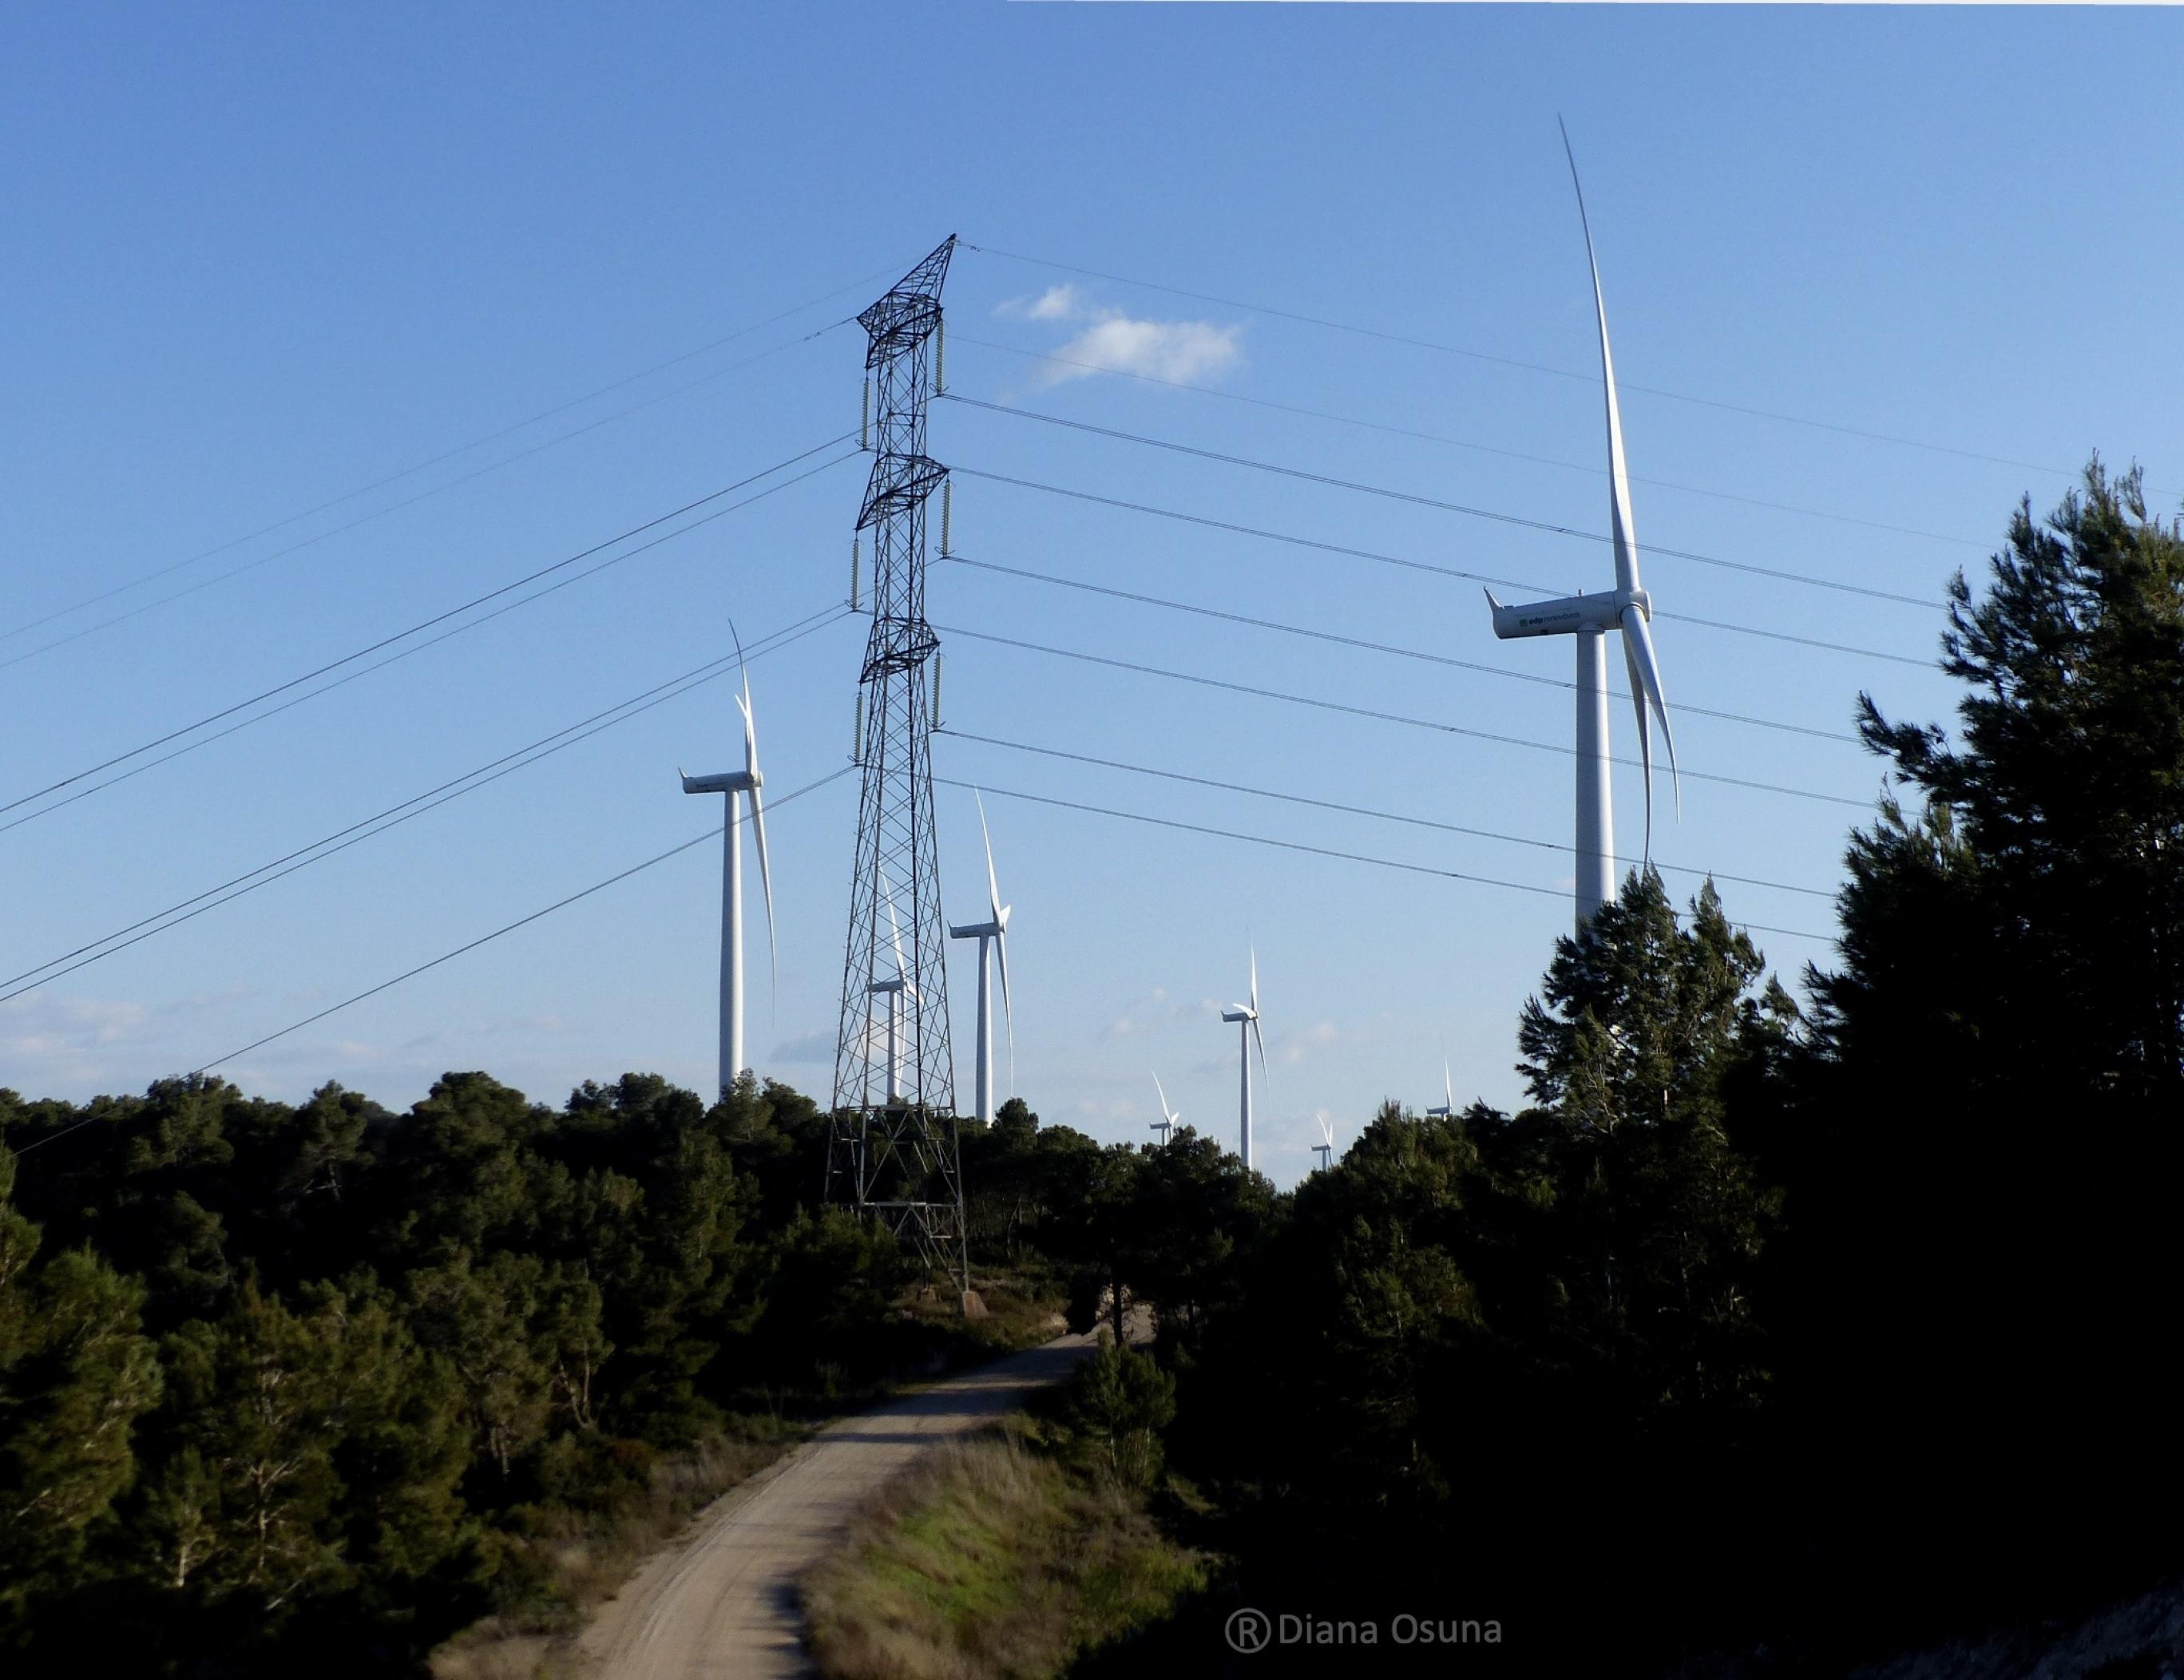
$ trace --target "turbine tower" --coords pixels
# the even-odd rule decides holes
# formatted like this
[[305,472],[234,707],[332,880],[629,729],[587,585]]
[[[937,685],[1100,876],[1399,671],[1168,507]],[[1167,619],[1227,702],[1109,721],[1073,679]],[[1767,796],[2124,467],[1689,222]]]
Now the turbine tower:
[[1565,128],[1563,136],[1577,196],[1592,279],[1604,381],[1615,588],[1612,591],[1508,607],[1486,591],[1497,639],[1573,634],[1576,648],[1575,921],[1580,933],[1595,912],[1617,897],[1614,869],[1605,636],[1613,630],[1621,631],[1640,746],[1646,804],[1646,856],[1650,859],[1652,812],[1652,754],[1647,706],[1658,718],[1667,748],[1680,809],[1680,787],[1674,742],[1649,626],[1652,604],[1641,584],[1624,445],[1602,286],[1574,158]]
[[[872,978],[866,987],[868,996],[887,998],[883,1093],[886,1104],[891,1108],[902,1101],[902,1012],[905,991],[915,993],[906,975],[892,890],[882,875],[882,889],[888,915],[894,961],[893,975]],[[867,1061],[866,1069],[869,1082],[870,1065]],[[869,1088],[864,1094],[869,1102]]]
[[1448,1063],[1445,1058],[1444,1068],[1445,1080],[1445,1101],[1442,1106],[1427,1108],[1426,1113],[1429,1117],[1449,1117],[1453,1115],[1452,1078],[1450,1073]]
[[989,916],[984,922],[949,927],[953,939],[978,939],[978,990],[976,1099],[978,1120],[990,1126],[995,1115],[993,1098],[993,1054],[990,1033],[989,946],[998,965],[1011,1051],[1013,1059],[1013,1023],[1006,954],[1006,930],[1011,909],[1000,901],[989,835],[983,811],[983,799],[975,793],[985,848],[989,890]]
[[[852,877],[826,1180],[826,1199],[883,1224],[932,1268],[951,1275],[967,1314],[982,1310],[969,1288],[930,759],[931,698],[924,670],[939,644],[926,617],[926,509],[948,470],[927,453],[935,336],[941,324],[940,294],[956,242],[951,236],[856,318],[866,332],[872,462],[855,529],[872,539],[871,624],[860,677],[856,759],[862,781]],[[902,954],[889,977],[882,941],[891,940]],[[889,1043],[883,1078],[875,1076],[883,1044]],[[901,985],[883,994],[872,987],[890,976]],[[900,923],[883,921],[899,897]]]
[[1241,1057],[1240,1155],[1247,1171],[1252,1167],[1252,1088],[1249,1069],[1252,1041],[1257,1041],[1263,1077],[1267,1070],[1256,975],[1256,948],[1251,954],[1251,987],[1248,1004],[1237,1005],[1222,1015],[1223,1023],[1239,1024]]
[[762,787],[747,670],[736,703],[743,719],[745,764],[742,771],[694,777],[678,772],[684,793],[726,795],[719,1004],[718,1089],[723,1095],[749,1065],[745,1057],[741,874],[741,799],[747,793],[766,904],[769,943],[770,976],[777,987],[777,956],[760,790]]
[[1171,1110],[1156,1073],[1154,1076],[1163,1118],[1150,1124],[1149,1129],[1159,1133],[1159,1143],[1164,1146],[1168,1143],[1173,1127],[1179,1123],[1182,1117],[1178,1112]]

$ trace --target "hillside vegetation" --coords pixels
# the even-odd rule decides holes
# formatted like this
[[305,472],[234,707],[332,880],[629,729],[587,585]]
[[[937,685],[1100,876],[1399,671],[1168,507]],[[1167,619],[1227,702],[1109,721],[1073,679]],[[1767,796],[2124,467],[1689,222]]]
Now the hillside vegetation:
[[994,1287],[994,1316],[971,1325],[904,1290],[916,1281],[886,1235],[805,1204],[822,1177],[826,1120],[782,1086],[743,1087],[712,1107],[651,1076],[585,1087],[552,1110],[479,1073],[449,1074],[405,1115],[329,1085],[300,1107],[252,1099],[216,1079],[176,1080],[83,1109],[1,1095],[0,1164],[0,1643],[11,1672],[60,1672],[109,1658],[135,1673],[402,1672],[448,1633],[482,1616],[532,1632],[565,1627],[685,1514],[879,1384],[1046,1334],[1052,1305]]

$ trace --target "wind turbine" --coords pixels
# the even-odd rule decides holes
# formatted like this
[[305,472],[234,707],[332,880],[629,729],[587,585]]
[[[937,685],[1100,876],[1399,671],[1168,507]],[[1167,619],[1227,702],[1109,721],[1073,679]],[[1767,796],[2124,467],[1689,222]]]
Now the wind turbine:
[[1317,1116],[1325,1140],[1321,1144],[1311,1146],[1312,1152],[1319,1157],[1318,1171],[1326,1171],[1329,1168],[1334,1143],[1334,1133],[1330,1122],[1323,1116]]
[[989,918],[984,922],[949,928],[951,938],[977,938],[978,972],[977,1082],[977,1116],[989,1126],[994,1119],[989,954],[989,943],[998,963],[1011,1050],[1013,1059],[1013,1027],[1006,955],[1006,930],[1011,909],[1000,901],[990,841],[983,809],[983,800],[973,793],[978,803],[988,865],[989,892]]
[[1680,786],[1673,737],[1649,626],[1653,605],[1641,584],[1624,445],[1602,287],[1574,161],[1565,128],[1563,131],[1592,276],[1604,378],[1615,588],[1612,591],[1508,607],[1487,592],[1496,638],[1571,634],[1576,642],[1575,911],[1580,932],[1599,908],[1615,900],[1605,636],[1620,630],[1636,721],[1646,798],[1646,855],[1649,859],[1652,815],[1652,756],[1647,708],[1650,704],[1667,744],[1680,814]]
[[1171,1110],[1156,1073],[1154,1076],[1163,1118],[1150,1124],[1149,1129],[1158,1133],[1160,1143],[1163,1146],[1168,1142],[1173,1127],[1180,1122],[1182,1117],[1178,1112]]
[[1240,1096],[1240,1157],[1247,1171],[1252,1167],[1252,1092],[1249,1069],[1251,1042],[1257,1041],[1263,1077],[1267,1070],[1256,974],[1256,951],[1253,948],[1251,957],[1251,987],[1249,1004],[1240,1004],[1222,1015],[1223,1023],[1239,1024],[1241,1055]]
[[743,771],[694,777],[678,771],[685,794],[724,794],[726,798],[719,1010],[719,1088],[725,1093],[745,1068],[742,927],[740,803],[743,794],[750,796],[751,818],[766,904],[769,943],[770,975],[777,987],[777,954],[760,791],[762,787],[747,670],[744,671],[742,693],[734,698],[743,719],[745,759]]
[[913,997],[916,994],[906,975],[891,887],[883,865],[880,873],[880,883],[889,917],[895,973],[891,977],[870,981],[867,993],[888,997],[886,1103],[892,1107],[905,1100],[901,1088],[902,1004],[906,989]]
[[1453,1115],[1452,1080],[1446,1058],[1444,1065],[1445,1082],[1445,1104],[1438,1107],[1429,1107],[1426,1111],[1428,1117],[1448,1117]]

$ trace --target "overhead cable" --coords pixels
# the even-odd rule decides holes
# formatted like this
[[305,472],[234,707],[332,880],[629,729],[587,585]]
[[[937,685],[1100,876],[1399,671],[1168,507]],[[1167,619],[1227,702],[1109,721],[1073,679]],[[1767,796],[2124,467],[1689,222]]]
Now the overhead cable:
[[[954,553],[939,556],[943,560],[997,574],[1320,641],[1365,651],[1570,691],[1577,687],[1574,681],[1277,621],[1014,567]],[[1861,744],[1856,735],[1679,703],[1678,714],[1699,715],[1853,745]],[[1612,688],[1607,691],[1613,698],[1629,700],[1629,693]]]
[[[1408,492],[1059,416],[945,392],[942,400],[1204,459],[1533,531],[1596,542],[1614,541],[1609,534],[1464,504]],[[1644,550],[1647,556],[1677,558],[1721,569],[1927,609],[1942,610],[1946,604],[1936,598],[1918,597],[1649,543]]]
[[[934,631],[1027,651],[1350,715],[1568,756],[1577,754],[1574,746],[1538,741],[1228,681],[1191,672],[1178,671],[953,626],[933,625]],[[1687,770],[1680,774],[1699,781],[1869,810],[1869,801],[1702,771]],[[1643,770],[1640,761],[1612,757],[1608,762]]]
[[[265,536],[283,529],[525,430],[538,423],[703,355],[846,293],[857,292],[874,281],[901,271],[899,264],[887,268],[795,305],[535,413],[424,459],[222,542],[81,599],[73,604],[0,632],[0,641],[5,641],[106,599],[153,581]],[[846,318],[749,359],[755,361],[806,342],[850,323],[850,318]],[[750,364],[746,360],[663,394],[667,397]],[[524,458],[519,455],[508,458],[510,461]],[[633,408],[621,412],[625,414],[637,410]],[[468,481],[459,478],[450,485]],[[397,508],[410,504],[406,502],[394,504]]]
[[662,704],[853,615],[847,606],[833,604],[749,643],[740,651],[709,662],[374,815],[7,979],[1,982],[0,1004],[46,985],[387,832],[419,815],[490,784]]
[[[1568,888],[1543,887],[1287,840],[1267,835],[1223,829],[1169,818],[1016,790],[936,776],[935,783],[1083,813],[1113,817],[1184,832],[1312,855],[1527,893],[1568,901]],[[1769,933],[1834,945],[1834,935],[1738,921],[1732,924],[1750,932]]]
[[[210,1059],[192,1071],[198,1076],[390,989],[705,843],[720,839],[728,826],[724,822],[655,855],[382,982],[219,1057]],[[850,764],[767,803],[772,812],[850,774],[857,766]],[[98,1114],[14,1150],[20,1156],[57,1141],[107,1117]],[[749,821],[748,813],[736,821]]]
[[[1546,595],[1551,592],[1537,582],[1469,571],[1406,557],[1312,538],[966,466],[950,465],[951,476],[978,479],[1255,538],[1419,572]],[[1828,651],[1909,665],[1924,670],[1932,669],[1933,661],[1870,648],[1807,637],[1777,631],[1669,612],[1657,607],[1652,615],[1654,620],[1684,623]]]
[[[725,821],[678,844],[332,1005],[204,1063],[193,1071],[201,1074],[348,1008],[632,877],[697,846],[722,838],[728,826]],[[858,766],[848,765],[767,803],[775,814],[791,803],[851,773]],[[739,824],[751,820],[747,813],[734,820]]]
[[[1039,267],[1166,293],[1384,342],[1589,384],[1599,383],[1597,374],[1511,358],[1352,323],[1231,298],[963,242],[963,248]],[[2072,470],[1618,380],[1618,389],[1736,414],[1994,465],[2075,478]]]
[[[0,812],[10,811],[298,687],[621,543],[849,440],[851,433],[832,438],[611,537],[248,698],[1,805]],[[859,453],[853,450],[683,526],[656,541],[666,541],[818,474]],[[621,554],[579,576],[588,576],[658,545],[656,542]],[[525,598],[520,605],[542,598],[549,590]]]
[[[1003,739],[944,726],[935,732],[962,741],[1084,765],[1367,818],[1564,854],[1574,854],[1574,846],[1272,789],[1264,788],[1024,743]],[[1834,891],[1657,861],[1652,865],[1664,871],[1689,875],[1833,900]],[[1646,859],[1616,855],[1611,861],[1635,867]]]
[[[1256,408],[1604,478],[1607,471],[1599,466],[1540,455],[1439,433],[1160,376],[1139,370],[951,333],[951,342],[1100,375],[1108,375]],[[1794,504],[1653,477],[1630,475],[1631,483],[1753,508],[1837,522],[1870,530],[1985,550],[1991,545],[1978,539],[1927,531],[1832,510]]]
[[746,367],[833,330],[832,325],[677,386],[382,507],[248,561],[0,660],[0,670],[7,669],[209,588],[530,458]]

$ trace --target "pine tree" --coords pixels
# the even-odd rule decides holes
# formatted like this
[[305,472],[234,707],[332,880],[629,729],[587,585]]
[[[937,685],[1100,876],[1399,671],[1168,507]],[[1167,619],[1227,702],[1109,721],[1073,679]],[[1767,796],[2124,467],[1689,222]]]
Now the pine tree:
[[1754,1405],[1766,1378],[1755,1347],[1752,1287],[1758,1255],[1780,1204],[1730,1132],[1724,1089],[1740,1069],[1782,1054],[1797,1010],[1776,981],[1759,984],[1765,964],[1747,935],[1730,926],[1710,880],[1680,926],[1656,871],[1633,871],[1619,903],[1602,907],[1579,937],[1561,939],[1539,998],[1527,1000],[1520,1021],[1521,1071],[1541,1108],[1527,1121],[1553,1210],[1549,1241],[1560,1255],[1557,1295],[1568,1303],[1557,1327],[1576,1359],[1599,1362],[1598,1379],[1622,1393],[1629,1416],[1710,1427]]
[[68,1250],[37,1266],[38,1228],[14,1210],[9,1198],[16,1167],[14,1154],[0,1147],[0,1646],[37,1594],[68,1585],[84,1569],[86,1549],[136,1472],[133,1439],[138,1421],[159,1400],[159,1377],[152,1343],[140,1331],[144,1290],[87,1252]]
[[1804,1402],[1814,1437],[1840,1444],[1839,1482],[1850,1499],[1882,1488],[1916,1504],[1978,1583],[2057,1580],[2145,1537],[2142,1526],[2101,1511],[2104,1487],[2177,1485],[2165,1343],[2184,1274],[2172,1232],[2184,1151],[2184,536],[2148,515],[2137,471],[2112,478],[2098,462],[2044,522],[2020,504],[1983,592],[1955,580],[1942,668],[1964,685],[1957,732],[1891,720],[1861,696],[1861,733],[1910,793],[1851,839],[1840,963],[1813,975],[1817,1030],[1798,1100],[1815,1143],[1794,1178]]

